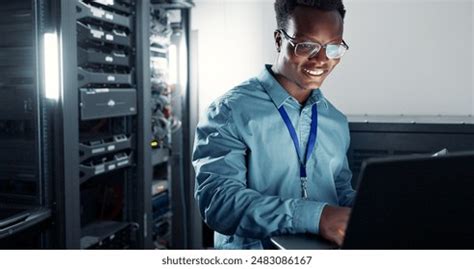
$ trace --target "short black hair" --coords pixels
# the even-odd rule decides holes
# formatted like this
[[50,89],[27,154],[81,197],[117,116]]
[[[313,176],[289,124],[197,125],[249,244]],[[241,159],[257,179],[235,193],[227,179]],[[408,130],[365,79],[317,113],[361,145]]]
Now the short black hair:
[[337,10],[340,14],[343,20],[345,16],[346,11],[342,0],[275,0],[274,6],[276,14],[277,25],[278,29],[287,29],[287,26],[289,18],[292,13],[297,6],[304,6],[313,7],[322,10],[326,11],[330,11]]

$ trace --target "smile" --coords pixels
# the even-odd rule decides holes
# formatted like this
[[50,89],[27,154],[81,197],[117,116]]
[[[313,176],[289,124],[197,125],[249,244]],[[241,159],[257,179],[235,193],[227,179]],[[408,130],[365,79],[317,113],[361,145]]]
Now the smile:
[[326,71],[322,69],[315,69],[311,70],[307,69],[304,69],[304,73],[305,72],[310,75],[315,76],[319,76],[323,75]]

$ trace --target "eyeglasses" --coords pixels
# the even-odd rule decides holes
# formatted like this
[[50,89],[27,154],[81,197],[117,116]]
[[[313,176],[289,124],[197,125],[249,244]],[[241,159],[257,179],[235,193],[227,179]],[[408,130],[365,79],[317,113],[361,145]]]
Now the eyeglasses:
[[278,31],[284,35],[284,36],[295,49],[294,51],[296,56],[305,57],[309,58],[314,57],[324,47],[326,51],[326,56],[330,59],[338,59],[342,57],[349,48],[344,39],[341,44],[328,44],[322,45],[318,43],[314,42],[299,42],[301,43],[296,42],[294,38],[290,37],[282,28],[276,31]]

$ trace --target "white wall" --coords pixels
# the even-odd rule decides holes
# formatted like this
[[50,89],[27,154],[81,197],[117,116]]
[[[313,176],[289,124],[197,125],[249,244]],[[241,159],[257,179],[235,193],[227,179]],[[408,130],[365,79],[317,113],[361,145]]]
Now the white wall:
[[197,0],[196,7],[192,11],[192,28],[199,30],[199,42],[198,46],[199,56],[199,75],[200,111],[204,110],[214,99],[241,82],[259,73],[265,63],[273,62],[274,54],[272,48],[272,38],[275,25],[273,14],[272,3],[259,1]]
[[472,64],[472,14],[471,3],[467,1],[434,1],[414,2],[386,1],[382,2],[369,1],[347,2],[348,15],[346,21],[345,37],[351,48],[336,72],[328,80],[323,88],[329,99],[334,101],[347,114],[405,114],[428,115],[447,114],[452,115],[471,114],[473,109]]
[[[350,50],[322,87],[327,97],[346,114],[368,114],[461,115],[474,114],[474,55],[473,51],[474,43],[473,25],[474,21],[474,3],[469,0],[424,1],[404,0],[365,0],[351,1],[345,0],[348,12],[346,17],[345,40],[350,44]],[[223,0],[196,0],[196,7],[193,11],[193,29],[199,29],[199,77],[201,113],[210,102],[240,82],[258,74],[266,63],[273,63],[275,52],[273,41],[273,31],[276,27],[272,0],[249,1]]]

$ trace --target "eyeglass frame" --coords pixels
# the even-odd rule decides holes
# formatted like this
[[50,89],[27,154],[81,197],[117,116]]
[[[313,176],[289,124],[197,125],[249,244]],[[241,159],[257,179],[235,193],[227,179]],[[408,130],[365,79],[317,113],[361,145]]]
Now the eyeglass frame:
[[[301,42],[296,42],[295,38],[293,38],[286,33],[285,30],[281,29],[277,29],[278,32],[283,33],[284,36],[294,48],[294,54],[297,56],[301,57],[305,57],[306,56],[301,56],[296,53],[296,48],[298,44],[308,43],[317,44],[321,46],[321,48],[316,52],[314,52],[308,56],[308,58],[312,58],[324,48],[327,52],[326,47],[329,45],[334,45],[336,44],[328,43],[323,45],[318,42],[307,41]],[[347,51],[349,48],[348,44],[343,39],[341,44],[338,45],[343,45],[346,49],[346,50],[342,56],[338,58],[332,58],[334,59],[341,59]],[[327,57],[330,59],[332,59],[331,58]]]

